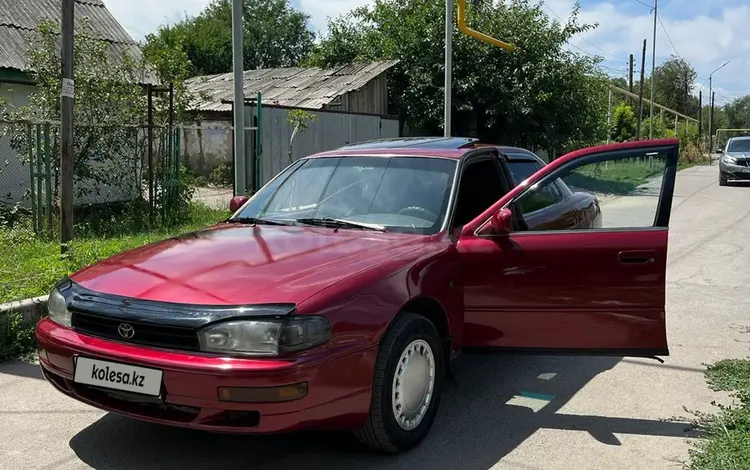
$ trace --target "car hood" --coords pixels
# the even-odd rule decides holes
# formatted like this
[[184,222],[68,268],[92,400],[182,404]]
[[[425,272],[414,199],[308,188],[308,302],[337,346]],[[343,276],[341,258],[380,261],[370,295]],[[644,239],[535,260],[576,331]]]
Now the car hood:
[[81,270],[71,276],[71,280],[91,291],[147,300],[202,305],[243,305],[265,303],[300,303],[323,289],[349,277],[425,245],[430,237],[406,234],[304,227],[258,226],[225,224],[124,252]]
[[727,156],[740,160],[750,160],[750,152],[727,152],[726,155]]

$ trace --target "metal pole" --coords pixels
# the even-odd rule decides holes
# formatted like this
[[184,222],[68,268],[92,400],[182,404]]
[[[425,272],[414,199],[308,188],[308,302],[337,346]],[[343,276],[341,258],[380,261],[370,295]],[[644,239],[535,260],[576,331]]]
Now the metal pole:
[[713,154],[714,149],[713,136],[714,112],[715,100],[715,92],[712,92],[711,94],[709,124],[709,155]]
[[699,148],[703,149],[703,132],[702,128],[703,122],[703,109],[702,90],[699,90],[699,97],[698,132],[698,136]]
[[641,140],[641,131],[643,116],[643,98],[644,86],[645,62],[647,41],[644,38],[643,44],[641,65],[640,76],[640,84],[639,89],[638,114],[636,134],[636,140]]
[[445,67],[444,96],[444,136],[449,138],[452,134],[452,44],[453,20],[453,11],[454,7],[453,0],[446,0],[445,23]]
[[68,244],[73,238],[74,164],[74,131],[73,127],[74,93],[73,57],[74,45],[74,0],[62,0],[62,47],[61,51],[62,65],[61,108],[61,159],[60,182],[60,229],[61,255],[65,255],[68,251]]
[[649,139],[653,139],[653,111],[654,107],[653,105],[654,101],[655,69],[655,57],[656,45],[657,29],[658,7],[658,0],[654,0],[654,23],[653,32],[652,55],[652,71],[650,79],[651,80],[650,101],[651,101],[650,108],[650,120]]
[[246,194],[246,161],[244,108],[243,57],[243,0],[232,0],[232,16],[234,91],[233,101],[234,127],[234,146],[235,196]]
[[607,134],[607,138],[606,143],[609,144],[610,142],[612,127],[612,90],[613,89],[609,88],[608,103],[608,111]]
[[153,115],[153,86],[150,82],[147,86],[147,132],[148,146],[147,150],[148,166],[149,196],[149,221],[150,227],[154,222],[154,169],[153,146],[153,132],[154,128]]

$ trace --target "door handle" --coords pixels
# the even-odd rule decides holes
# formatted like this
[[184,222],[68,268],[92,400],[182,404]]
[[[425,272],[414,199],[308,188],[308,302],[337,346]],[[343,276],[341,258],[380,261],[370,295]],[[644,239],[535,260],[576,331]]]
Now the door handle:
[[656,252],[654,251],[624,251],[619,253],[618,254],[618,259],[620,263],[625,264],[650,264],[655,263],[656,259],[655,260]]

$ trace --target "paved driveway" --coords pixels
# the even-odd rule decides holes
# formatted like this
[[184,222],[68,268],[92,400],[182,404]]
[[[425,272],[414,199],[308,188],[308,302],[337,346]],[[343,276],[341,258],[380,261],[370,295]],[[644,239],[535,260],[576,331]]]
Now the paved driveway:
[[140,423],[92,409],[62,396],[41,380],[35,365],[0,365],[0,469],[200,469],[211,468],[234,469],[433,469],[437,470],[536,469],[664,469],[681,467],[676,461],[686,457],[689,431],[685,422],[665,420],[684,415],[683,405],[708,412],[715,395],[708,390],[702,377],[702,364],[729,356],[744,357],[748,354],[750,321],[748,299],[740,293],[750,280],[750,187],[717,187],[717,166],[693,168],[679,173],[670,245],[668,300],[669,339],[672,353],[665,364],[639,359],[543,357],[463,357],[456,366],[457,383],[446,392],[434,430],[421,447],[401,457],[374,456],[361,449],[347,434],[317,433],[262,438],[213,435]]

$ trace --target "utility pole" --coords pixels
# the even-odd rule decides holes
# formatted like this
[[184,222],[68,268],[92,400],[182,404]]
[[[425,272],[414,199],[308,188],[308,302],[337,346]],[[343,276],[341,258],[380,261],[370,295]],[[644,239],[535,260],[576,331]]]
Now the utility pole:
[[[634,61],[634,55],[630,53],[629,58],[629,78],[628,83],[629,87],[628,90],[631,94],[633,93],[633,89]],[[632,105],[632,99],[630,99],[631,103]]]
[[715,92],[712,92],[711,95],[710,107],[709,116],[709,159],[710,161],[710,156],[713,151],[713,134],[714,116],[715,96]]
[[643,95],[644,91],[645,71],[646,49],[647,45],[647,41],[645,38],[643,41],[642,55],[640,75],[640,91],[639,89],[638,115],[636,135],[636,139],[640,141],[641,135],[641,131],[643,116]]
[[649,139],[653,139],[653,119],[654,101],[655,71],[655,58],[656,44],[657,30],[658,8],[658,0],[654,0],[654,21],[653,32],[652,55],[652,71],[650,81],[651,81],[650,102],[650,120]]
[[699,101],[698,126],[699,146],[702,146],[703,141],[702,138],[703,113],[702,110],[703,105],[701,104],[703,103],[702,98],[702,90],[699,90]]
[[61,50],[62,66],[61,99],[61,123],[60,188],[60,229],[61,255],[65,255],[68,251],[70,242],[73,236],[74,169],[74,131],[73,127],[74,93],[73,57],[74,45],[74,0],[62,0],[62,46]]
[[235,187],[234,196],[246,195],[246,159],[244,114],[245,110],[244,90],[243,37],[243,0],[232,0],[233,68],[233,74],[234,88],[233,92],[234,136],[234,171]]
[[444,137],[451,137],[452,133],[452,44],[453,22],[453,11],[454,7],[453,0],[446,0],[445,23],[445,57],[444,96]]
[[612,89],[610,86],[608,97],[608,104],[607,127],[607,136],[606,143],[609,144],[610,142],[612,130]]

